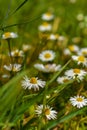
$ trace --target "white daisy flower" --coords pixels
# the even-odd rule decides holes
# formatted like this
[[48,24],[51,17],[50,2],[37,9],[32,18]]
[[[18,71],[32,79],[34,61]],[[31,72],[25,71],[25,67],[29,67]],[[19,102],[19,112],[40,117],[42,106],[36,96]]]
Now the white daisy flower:
[[18,37],[17,33],[11,32],[6,32],[2,35],[2,39],[5,39],[16,38]]
[[13,64],[8,65],[10,66],[4,65],[4,67],[5,69],[9,71],[17,72],[21,70],[22,65],[20,64],[15,64],[17,63]]
[[[53,108],[47,105],[47,106],[46,105],[44,111],[43,111],[43,105],[39,105],[39,106],[37,106],[36,110],[35,110],[36,114],[39,116],[40,116],[41,114],[44,114],[45,116],[48,120],[55,119],[57,118],[57,112],[55,110],[53,110]],[[44,113],[43,113],[44,112]]]
[[61,84],[67,83],[70,79],[70,78],[66,76],[61,76],[63,77],[58,77],[57,80],[58,83]]
[[49,40],[57,40],[58,39],[58,35],[56,34],[50,34],[48,37]]
[[65,74],[67,76],[72,79],[77,79],[77,81],[85,79],[84,78],[84,77],[87,73],[83,70],[76,68],[75,69],[71,69],[66,71]]
[[78,51],[78,55],[80,55],[87,56],[87,48],[81,48],[79,52]]
[[78,107],[76,108],[81,108],[87,105],[87,98],[86,100],[84,96],[78,96],[80,95],[72,97],[70,99],[72,105]]
[[79,47],[76,45],[69,45],[68,48],[71,52],[78,52],[79,51]]
[[46,62],[54,60],[55,56],[55,52],[51,50],[44,50],[46,51],[42,51],[39,56],[39,59],[44,62]]
[[35,64],[34,67],[40,71],[47,73],[59,71],[61,67],[61,65],[51,64],[45,64],[47,65],[39,64]]
[[42,14],[42,18],[41,16],[42,20],[49,21],[53,20],[54,19],[54,15],[52,13],[49,12]]
[[51,31],[52,29],[52,25],[46,22],[43,23],[43,24],[38,27],[39,31],[43,32],[47,31]]
[[87,58],[86,58],[83,56],[74,56],[76,55],[72,56],[72,59],[75,61],[77,61],[78,65],[81,64],[84,66],[87,66]]
[[39,90],[40,86],[41,88],[45,88],[44,87],[46,83],[47,82],[40,80],[42,79],[38,79],[38,77],[33,77],[29,78],[26,76],[25,76],[23,81],[22,82],[22,87],[25,89],[34,89],[34,91]]
[[17,50],[12,51],[11,54],[12,57],[24,57],[24,52],[21,50],[15,49]]

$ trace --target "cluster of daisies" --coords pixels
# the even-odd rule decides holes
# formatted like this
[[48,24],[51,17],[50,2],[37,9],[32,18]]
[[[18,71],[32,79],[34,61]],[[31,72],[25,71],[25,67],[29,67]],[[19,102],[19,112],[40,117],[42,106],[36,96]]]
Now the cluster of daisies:
[[[77,67],[66,70],[65,71],[62,76],[57,77],[57,83],[59,84],[63,84],[71,80],[73,80],[79,82],[84,82],[85,78],[87,75],[86,66],[87,68],[87,48],[80,48],[76,45],[75,44],[73,45],[74,44],[70,45],[66,48],[64,48],[63,53],[64,57],[65,57],[72,60],[76,65]],[[23,46],[22,50],[17,49],[13,50],[11,50],[10,42],[12,38],[16,38],[19,36],[15,33],[11,32],[7,32],[2,35],[2,39],[7,41],[8,47],[8,55],[10,60],[10,64],[5,64],[3,68],[9,72],[9,73],[2,75],[3,78],[9,77],[13,77],[16,74],[22,70],[25,59],[25,53],[23,52],[27,52],[30,48],[30,46],[28,45],[23,45]],[[51,49],[42,49],[39,55],[38,56],[39,61],[33,65],[34,69],[36,69],[39,71],[37,72],[48,73],[54,73],[58,71],[61,71],[59,70],[63,68],[62,67],[61,65],[54,62],[55,57],[56,59],[56,54],[55,50]],[[46,40],[57,41],[54,43],[59,43],[57,42],[63,43],[66,39],[65,37],[52,32],[53,26],[52,27],[52,22],[55,18],[54,14],[50,12],[46,12],[48,13],[44,13],[41,18],[42,18],[43,22],[42,23],[38,28],[38,29],[40,33],[45,35],[46,33]],[[35,90],[35,93],[42,89],[46,87],[46,81],[43,81],[45,80],[39,78],[39,76],[33,77],[35,76],[29,77],[26,74],[23,78],[22,82],[21,80],[21,85],[23,88],[25,90],[34,92]],[[41,103],[39,106],[38,104],[35,110],[36,115],[39,115],[37,116],[43,115],[45,119],[51,120],[52,119],[57,119],[57,111],[53,109],[54,108],[46,104],[44,107]],[[87,98],[81,95],[76,95],[78,96],[70,97],[70,103],[78,108],[80,108],[87,105]],[[73,41],[77,39],[72,39]],[[77,16],[80,17],[81,20],[81,16]],[[54,47],[55,45],[51,46]]]
[[7,42],[8,46],[8,57],[9,55],[8,63],[3,65],[3,69],[7,71],[7,72],[4,73],[6,74],[2,74],[2,78],[10,78],[14,76],[16,74],[22,70],[23,64],[24,59],[25,55],[24,53],[30,49],[30,46],[26,44],[23,44],[22,50],[17,49],[19,48],[12,50],[11,45],[12,39],[18,38],[18,34],[13,32],[5,32],[2,36],[2,40],[5,40]]

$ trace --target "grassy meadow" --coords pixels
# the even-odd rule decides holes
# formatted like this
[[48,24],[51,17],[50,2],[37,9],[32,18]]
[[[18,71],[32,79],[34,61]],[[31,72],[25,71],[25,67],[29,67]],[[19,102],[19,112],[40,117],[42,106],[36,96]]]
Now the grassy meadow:
[[87,6],[87,0],[6,0],[1,0],[0,3],[0,130],[87,130]]

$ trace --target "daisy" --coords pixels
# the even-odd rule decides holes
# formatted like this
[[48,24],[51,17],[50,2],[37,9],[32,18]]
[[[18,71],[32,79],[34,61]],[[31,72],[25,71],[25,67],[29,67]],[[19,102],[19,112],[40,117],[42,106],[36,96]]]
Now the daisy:
[[11,32],[6,32],[2,35],[2,39],[5,39],[16,38],[18,37],[17,33]]
[[12,51],[11,54],[12,57],[24,57],[24,52],[21,50],[15,49],[17,50]]
[[57,65],[53,63],[54,64],[45,64],[47,65],[41,64],[35,64],[34,67],[40,71],[45,72],[46,73],[59,71],[61,67],[61,65]]
[[58,118],[57,117],[57,113],[54,109],[53,111],[53,108],[47,105],[47,107],[46,105],[43,111],[43,105],[39,105],[39,107],[38,105],[35,111],[38,116],[40,116],[42,114],[46,115],[44,116],[49,120]]
[[82,107],[87,105],[87,98],[86,100],[84,96],[78,96],[80,95],[72,97],[70,99],[72,105],[77,107],[78,108],[82,108]]
[[58,35],[56,34],[50,34],[48,38],[50,40],[57,40],[58,39]]
[[87,74],[84,70],[76,68],[75,69],[71,69],[66,71],[65,74],[67,76],[72,79],[77,79],[79,82],[79,80],[83,80],[85,75]]
[[78,52],[79,51],[79,47],[76,45],[72,45],[68,46],[68,49],[72,52]]
[[39,31],[43,32],[47,31],[51,31],[52,29],[52,25],[46,22],[43,23],[43,24],[38,27]]
[[42,20],[49,21],[54,19],[54,15],[52,13],[48,12],[43,14],[42,15]]
[[26,76],[25,76],[23,81],[22,82],[22,86],[24,89],[28,89],[26,88],[31,89],[33,88],[35,91],[40,89],[39,88],[39,87],[44,88],[44,87],[46,83],[47,82],[40,80],[42,79],[38,79],[38,77],[33,77],[29,78]]
[[87,48],[83,48],[79,50],[81,51],[78,52],[78,56],[79,55],[87,56]]
[[84,66],[87,66],[87,58],[84,58],[86,57],[79,55],[81,56],[74,56],[76,55],[72,56],[72,58],[73,60],[78,62],[78,65],[81,64]]
[[20,64],[15,64],[17,63],[13,64],[8,65],[10,66],[4,65],[4,67],[5,69],[9,71],[17,72],[21,70],[22,65]]
[[54,60],[55,56],[55,52],[51,50],[44,50],[46,51],[42,51],[39,56],[39,59],[44,62],[46,62]]
[[66,76],[61,76],[63,77],[58,77],[57,80],[58,83],[61,84],[67,83],[70,79],[70,78]]

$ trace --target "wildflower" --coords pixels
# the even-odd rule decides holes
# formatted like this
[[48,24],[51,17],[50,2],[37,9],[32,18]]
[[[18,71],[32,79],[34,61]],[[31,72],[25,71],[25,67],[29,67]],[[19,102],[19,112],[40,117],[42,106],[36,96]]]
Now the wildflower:
[[58,39],[58,35],[56,34],[50,34],[48,38],[50,40],[57,40]]
[[63,84],[69,81],[70,79],[70,78],[66,76],[61,76],[63,77],[59,77],[58,76],[57,81],[59,84]]
[[73,60],[78,62],[78,65],[81,64],[84,66],[87,66],[87,58],[84,58],[86,57],[79,55],[81,56],[72,56],[72,58]]
[[13,64],[8,65],[10,66],[4,65],[4,67],[5,69],[9,71],[17,72],[21,70],[22,65],[20,64],[15,64],[17,63]]
[[57,65],[53,63],[54,64],[45,64],[47,65],[41,64],[35,64],[34,67],[40,71],[47,73],[51,72],[55,72],[59,70],[60,70],[61,66],[62,65]]
[[80,95],[72,97],[70,99],[72,105],[77,107],[78,108],[82,108],[82,107],[87,105],[87,98],[86,100],[84,96],[78,96]]
[[72,52],[78,52],[79,51],[79,47],[76,45],[72,45],[68,46],[68,49]]
[[81,48],[79,52],[78,51],[78,55],[80,55],[87,56],[87,48]]
[[26,88],[31,89],[33,88],[35,91],[40,89],[39,88],[39,87],[44,88],[44,87],[46,83],[47,82],[40,80],[42,79],[38,79],[38,77],[33,77],[29,78],[26,76],[25,76],[23,81],[22,82],[22,86],[24,89],[28,89]]
[[50,31],[51,31],[52,27],[52,25],[46,22],[43,23],[43,24],[38,27],[38,28],[41,32]]
[[66,71],[65,74],[67,76],[72,79],[77,79],[79,82],[79,80],[83,80],[85,75],[87,74],[84,70],[76,68],[75,69],[71,69]]
[[55,53],[51,50],[45,50],[44,52],[43,50],[41,54],[40,52],[39,58],[40,60],[45,62],[52,61],[55,57]]
[[57,113],[54,109],[53,111],[53,108],[47,105],[47,107],[46,105],[43,111],[43,105],[39,105],[39,107],[38,105],[35,111],[38,116],[40,116],[42,114],[46,115],[44,116],[49,120],[58,118],[57,117]]
[[54,19],[54,15],[52,13],[48,12],[43,14],[42,15],[42,20],[49,21],[53,20]]
[[16,33],[12,32],[6,32],[2,35],[2,39],[8,39],[13,38],[17,38],[18,36]]
[[24,57],[24,52],[21,50],[15,49],[17,50],[12,51],[11,54],[12,57]]
[[79,51],[79,47],[76,45],[71,45],[69,46],[67,47],[69,48],[64,49],[64,55],[71,55],[73,53],[78,53]]

